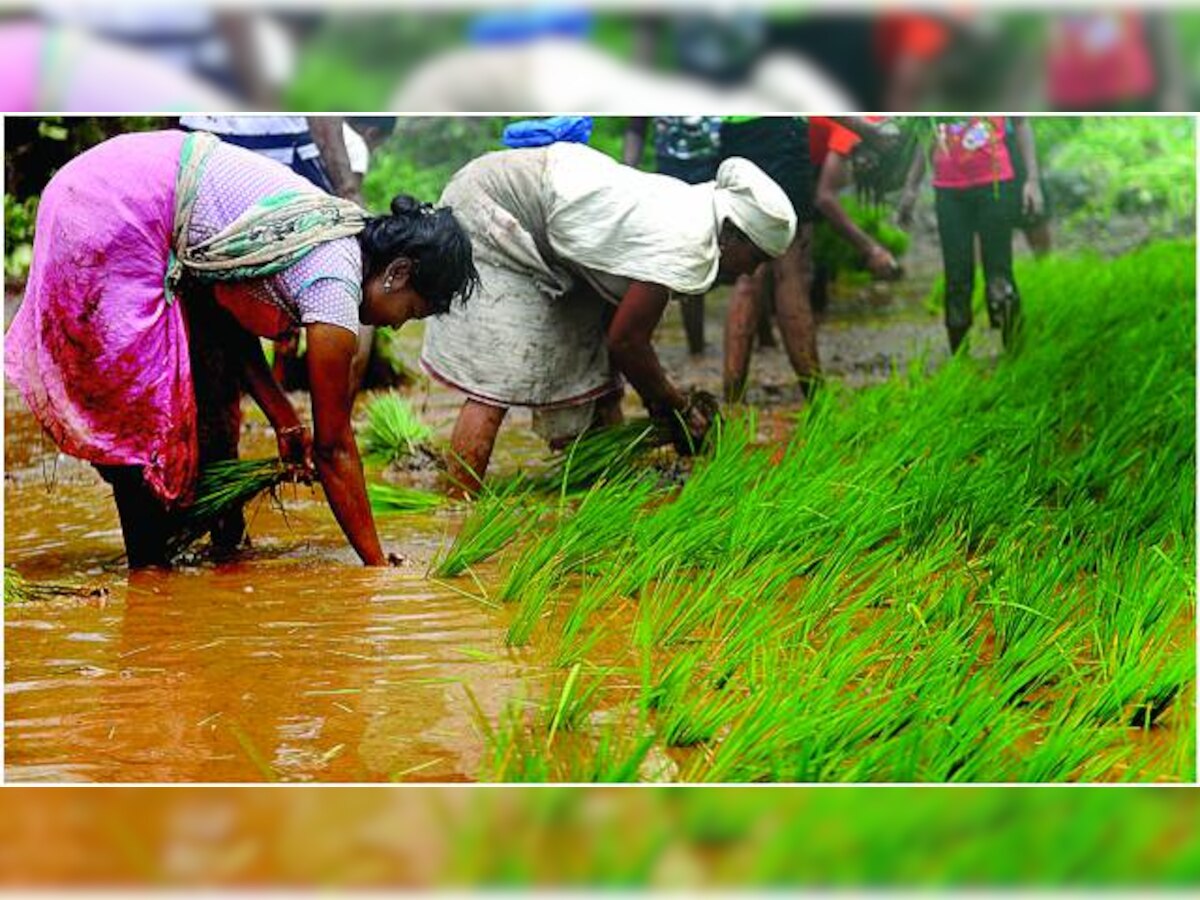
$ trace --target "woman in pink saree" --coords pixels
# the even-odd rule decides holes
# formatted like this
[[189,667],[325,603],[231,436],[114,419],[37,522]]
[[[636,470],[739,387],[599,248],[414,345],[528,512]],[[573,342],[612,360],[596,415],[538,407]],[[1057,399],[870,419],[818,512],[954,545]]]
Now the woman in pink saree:
[[[360,323],[392,325],[445,312],[456,298],[466,299],[477,281],[469,240],[451,213],[399,195],[387,216],[371,217],[349,202],[325,194],[277,163],[206,135],[169,131],[122,135],[84,152],[58,172],[42,194],[26,296],[6,338],[5,370],[41,424],[63,451],[93,463],[113,487],[130,567],[167,564],[173,517],[190,502],[201,464],[237,455],[238,406],[245,387],[275,428],[281,457],[300,468],[314,465],[330,506],[353,548],[367,566],[387,563],[371,515],[351,424],[350,368]],[[268,368],[258,338],[277,338],[301,328],[305,330],[315,436],[311,436]],[[240,515],[213,532],[214,542],[227,548],[240,542],[244,529]]]

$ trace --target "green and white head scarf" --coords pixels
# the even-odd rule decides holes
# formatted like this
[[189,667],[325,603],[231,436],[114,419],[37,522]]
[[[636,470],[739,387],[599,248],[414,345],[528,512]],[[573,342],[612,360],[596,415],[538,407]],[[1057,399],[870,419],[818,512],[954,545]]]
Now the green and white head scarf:
[[185,271],[204,281],[236,281],[273,275],[289,267],[321,243],[355,235],[362,231],[370,215],[352,202],[322,192],[310,191],[286,191],[261,199],[215,235],[195,244],[188,244],[190,222],[203,172],[209,156],[221,141],[210,133],[194,132],[184,140],[177,178],[171,255],[165,281],[168,304],[173,302]]

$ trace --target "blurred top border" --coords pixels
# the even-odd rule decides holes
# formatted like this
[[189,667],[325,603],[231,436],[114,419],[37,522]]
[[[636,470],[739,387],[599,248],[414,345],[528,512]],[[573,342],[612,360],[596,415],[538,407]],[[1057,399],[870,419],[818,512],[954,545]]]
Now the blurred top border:
[[1105,5],[1077,0],[1048,4],[992,2],[901,5],[856,2],[788,7],[775,3],[535,4],[347,1],[336,5],[296,2],[213,3],[43,0],[33,4],[0,3],[0,111],[11,113],[352,112],[428,114],[722,114],[975,111],[1097,113],[1200,111],[1200,11],[1190,4]]

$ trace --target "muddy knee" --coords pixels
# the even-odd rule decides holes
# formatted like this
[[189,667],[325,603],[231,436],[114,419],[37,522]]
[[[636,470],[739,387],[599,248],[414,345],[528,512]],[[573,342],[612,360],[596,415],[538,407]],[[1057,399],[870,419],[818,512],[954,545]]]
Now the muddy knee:
[[1015,311],[1018,304],[1018,300],[1015,286],[1009,279],[1002,277],[990,278],[986,285],[986,299],[989,316],[993,327],[998,327]]

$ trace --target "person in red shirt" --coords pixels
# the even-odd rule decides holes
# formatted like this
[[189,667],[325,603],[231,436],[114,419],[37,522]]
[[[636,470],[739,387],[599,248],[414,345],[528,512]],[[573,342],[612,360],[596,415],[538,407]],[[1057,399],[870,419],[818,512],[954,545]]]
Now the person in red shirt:
[[[939,237],[945,271],[945,320],[951,352],[959,351],[971,326],[976,236],[980,244],[990,325],[1000,328],[1005,348],[1012,347],[1020,326],[1020,300],[1012,270],[1012,230],[1019,211],[1037,216],[1044,207],[1033,135],[1028,119],[993,116],[931,119],[934,133],[928,155],[933,171]],[[899,208],[900,223],[909,223],[917,188],[925,168],[925,154],[917,155]],[[1006,137],[1008,128],[1015,129],[1016,146],[1023,162],[1024,180],[1019,184]]]

